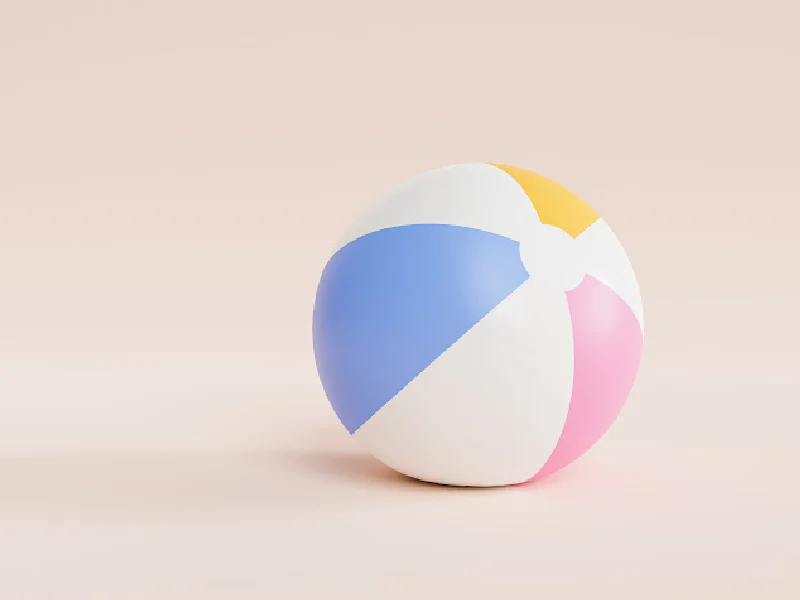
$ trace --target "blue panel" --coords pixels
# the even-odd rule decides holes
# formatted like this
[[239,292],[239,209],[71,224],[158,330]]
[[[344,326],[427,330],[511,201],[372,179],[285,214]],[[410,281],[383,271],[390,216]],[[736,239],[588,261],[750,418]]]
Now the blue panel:
[[529,277],[520,258],[518,242],[495,234],[475,229],[448,225],[424,224],[383,229],[358,238],[341,249],[331,258],[322,275],[317,294],[313,318],[313,339],[318,369],[324,389],[335,412],[350,433],[355,431],[448,348]]

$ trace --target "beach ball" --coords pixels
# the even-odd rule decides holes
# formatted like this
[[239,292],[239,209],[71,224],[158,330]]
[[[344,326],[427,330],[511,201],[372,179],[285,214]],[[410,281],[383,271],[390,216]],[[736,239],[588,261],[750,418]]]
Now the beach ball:
[[318,375],[334,413],[362,448],[390,468],[418,480],[456,486],[504,486],[542,478],[564,468],[593,447],[617,418],[634,384],[643,344],[643,313],[639,288],[631,262],[609,225],[586,203],[563,186],[533,172],[509,166],[481,163],[452,165],[419,174],[388,191],[356,219],[337,244],[320,277],[313,309],[313,345]]

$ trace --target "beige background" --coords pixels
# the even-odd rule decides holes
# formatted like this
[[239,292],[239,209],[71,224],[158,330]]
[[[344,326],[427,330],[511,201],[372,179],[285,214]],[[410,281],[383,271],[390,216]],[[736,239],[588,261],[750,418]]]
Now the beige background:
[[[800,598],[800,529],[798,315],[800,107],[798,10],[792,0],[743,2],[366,2],[0,0],[0,599],[34,599],[467,598]],[[581,462],[536,486],[492,491],[461,491],[411,484],[359,453],[335,420],[316,378],[310,344],[310,313],[318,276],[344,227],[384,189],[424,169],[477,159],[518,164],[558,180],[590,202],[612,225],[630,253],[642,286],[647,324],[645,358],[631,400],[611,433]]]

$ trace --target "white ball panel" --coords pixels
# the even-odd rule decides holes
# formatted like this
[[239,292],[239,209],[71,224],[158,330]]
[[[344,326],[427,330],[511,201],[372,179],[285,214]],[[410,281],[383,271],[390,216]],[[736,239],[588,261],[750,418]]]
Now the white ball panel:
[[632,265],[624,248],[605,220],[599,219],[577,237],[576,241],[580,247],[587,273],[606,285],[617,293],[628,305],[636,317],[643,332],[644,328],[643,306],[638,282]]
[[531,477],[544,465],[559,439],[566,418],[571,396],[573,373],[573,350],[571,321],[565,294],[559,290],[527,281],[443,354],[353,434],[364,448],[391,468],[421,480],[463,486],[492,486],[519,483]]
[[502,170],[488,164],[473,163],[442,167],[417,175],[390,191],[367,209],[348,230],[338,244],[336,250],[359,237],[380,229],[411,224],[448,224],[479,229],[504,236],[519,241],[540,221],[532,203],[524,191],[514,179]]

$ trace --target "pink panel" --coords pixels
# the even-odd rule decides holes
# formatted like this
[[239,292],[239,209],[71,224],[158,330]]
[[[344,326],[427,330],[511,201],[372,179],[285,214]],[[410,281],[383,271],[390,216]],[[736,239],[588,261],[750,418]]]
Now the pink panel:
[[642,331],[633,313],[625,302],[612,290],[594,278],[588,276],[579,286],[566,293],[573,326],[574,350],[574,376],[572,397],[563,431],[556,447],[545,465],[531,480],[538,479],[562,469],[590,449],[609,429],[619,414],[633,385],[639,366],[643,342]]

